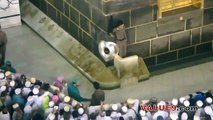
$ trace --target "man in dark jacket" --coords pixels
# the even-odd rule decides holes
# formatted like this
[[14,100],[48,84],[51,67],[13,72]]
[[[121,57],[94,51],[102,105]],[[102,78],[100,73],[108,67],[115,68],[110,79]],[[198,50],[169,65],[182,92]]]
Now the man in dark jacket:
[[100,84],[97,82],[93,82],[93,85],[95,89],[94,93],[92,95],[91,104],[90,105],[92,106],[101,105],[102,101],[103,103],[105,99],[105,92],[104,91],[100,89]]
[[1,61],[0,66],[4,64],[5,58],[6,49],[7,39],[6,33],[3,31],[2,32],[1,26],[0,24],[0,47]]

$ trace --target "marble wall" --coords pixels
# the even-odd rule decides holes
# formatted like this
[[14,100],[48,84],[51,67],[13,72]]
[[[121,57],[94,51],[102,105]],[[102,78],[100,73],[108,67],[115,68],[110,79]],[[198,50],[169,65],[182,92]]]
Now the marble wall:
[[163,14],[163,18],[158,18],[157,13],[158,13],[157,0],[82,0],[29,0],[46,14],[87,48],[92,51],[95,55],[99,57],[97,47],[99,40],[112,40],[107,33],[109,31],[111,20],[122,19],[125,25],[128,39],[127,55],[139,55],[143,57],[147,65],[150,67],[171,62],[180,60],[212,51],[213,30],[213,0],[204,0],[203,10],[191,7],[184,8]]

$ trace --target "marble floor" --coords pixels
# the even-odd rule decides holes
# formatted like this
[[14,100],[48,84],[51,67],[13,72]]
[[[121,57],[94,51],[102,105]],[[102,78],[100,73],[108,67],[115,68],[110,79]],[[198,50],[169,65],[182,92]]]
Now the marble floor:
[[[78,71],[64,59],[39,36],[24,24],[22,26],[12,27],[3,30],[7,33],[8,41],[6,55],[6,59],[11,60],[14,66],[19,73],[23,73],[29,76],[37,77],[36,78],[47,82],[52,83],[57,75],[64,75],[68,81],[78,77],[81,79],[81,85],[79,89],[82,95],[86,97],[90,97],[94,90],[90,82]],[[105,90],[106,96],[106,103],[114,103],[122,101],[130,97],[133,98],[138,98],[142,100],[144,99],[148,99],[153,96],[157,97],[159,99],[170,100],[174,97],[178,97],[187,95],[187,94],[202,90],[213,89],[213,61],[209,61],[204,63],[168,72],[150,77],[150,79],[140,83],[123,88],[112,90]]]

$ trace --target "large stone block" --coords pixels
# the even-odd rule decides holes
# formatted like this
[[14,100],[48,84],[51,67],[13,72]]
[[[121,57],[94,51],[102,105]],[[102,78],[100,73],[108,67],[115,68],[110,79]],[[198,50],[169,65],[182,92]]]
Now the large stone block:
[[72,3],[73,6],[86,16],[90,19],[91,19],[91,9],[89,4],[84,0],[73,0]]
[[201,40],[202,42],[211,41],[213,40],[213,25],[209,25],[202,28],[202,39]]
[[178,53],[178,58],[182,58],[189,57],[195,55],[195,47],[193,46],[191,47],[179,50]]
[[145,58],[144,61],[147,66],[152,66],[156,65],[156,57],[154,55],[153,57]]
[[212,15],[213,11],[213,8],[208,8],[210,9],[204,9],[204,18],[203,22],[205,22],[203,24],[205,25],[213,23],[213,13]]
[[69,9],[70,7],[68,3],[66,2],[64,2],[64,8],[63,12],[68,18],[69,16]]
[[169,34],[180,31],[183,31],[184,29],[184,21],[175,20],[171,20],[171,21],[166,22],[168,23],[163,24],[159,24],[158,28],[157,31],[158,29],[158,34],[159,36]]
[[204,8],[213,7],[213,0],[204,0]]
[[66,18],[63,14],[61,18],[62,18],[61,24],[63,29],[68,32],[69,30],[69,22],[70,22],[67,17]]
[[172,51],[174,52],[171,52],[160,55],[157,56],[157,64],[160,64],[173,61],[176,60],[177,60],[177,51]]
[[207,42],[209,43],[205,43],[197,46],[196,51],[197,55],[198,54],[209,52],[212,52],[212,42]]
[[92,5],[93,5],[99,9],[102,10],[102,0],[86,0]]
[[46,1],[42,0],[40,1],[41,3],[40,8],[42,12],[46,14],[47,12],[47,5]]
[[59,11],[63,12],[64,6],[63,7],[64,0],[56,0],[54,1],[54,5]]
[[186,19],[186,29],[192,29],[190,28],[200,27],[201,25],[202,17],[202,13],[200,12],[196,12],[198,13],[193,13],[197,15],[198,16],[193,16],[192,18]]
[[128,9],[133,9],[146,6],[149,6],[150,4],[149,0],[103,0],[103,12],[106,14],[112,14],[116,12],[125,11],[130,10]]
[[143,57],[147,57],[151,54],[149,54],[150,49],[149,51],[150,47],[150,41],[145,41],[147,42],[137,43],[139,44],[129,45],[127,48],[127,55],[129,56],[134,55],[138,55]]
[[134,8],[131,12],[131,26],[139,25],[144,23],[151,22],[152,20],[152,6],[148,6],[146,7],[135,9]]
[[79,25],[79,19],[80,15],[78,11],[77,11],[72,7],[70,7],[70,16],[69,16],[73,22],[74,22]]
[[56,9],[49,4],[47,4],[47,8],[48,12],[47,10],[47,15],[54,21],[57,23],[58,19],[57,21],[56,10]]
[[108,23],[109,25],[108,20],[108,16],[106,16],[100,11],[96,9],[98,8],[92,8],[92,20],[96,25],[100,27],[104,30],[107,31],[108,27]]
[[172,50],[185,47],[190,45],[190,32],[188,31],[184,32],[182,32],[177,34],[171,35],[170,46],[170,50]]
[[127,29],[126,30],[126,31],[128,43],[129,44],[135,43],[135,27]]
[[152,23],[140,26],[139,26],[135,29],[137,30],[136,32],[137,36],[136,34],[137,37],[136,40],[139,41],[140,41],[151,38],[156,37],[157,32],[156,27],[157,26],[156,22],[154,22]]
[[90,37],[87,33],[83,32],[83,45],[88,49],[92,51],[93,51],[94,40]]
[[78,39],[79,35],[79,29],[77,25],[75,25],[71,20],[69,24],[70,24],[69,30],[69,34],[73,36],[74,38],[78,40],[79,38]]
[[157,14],[158,10],[158,7],[159,6],[155,5],[153,7],[153,21],[157,20],[158,14],[157,16],[158,12]]
[[158,38],[151,41],[151,54],[153,55],[161,53],[166,52],[170,49],[168,49],[169,47],[168,48],[169,44],[169,37],[161,37],[163,38]]
[[113,21],[120,20],[122,20],[124,23],[126,28],[130,26],[130,20],[129,22],[130,18],[130,14],[128,10],[127,12],[125,12],[114,14],[112,16]]
[[85,17],[81,15],[80,16],[80,27],[84,29],[82,30],[84,30],[88,33],[90,34],[90,24],[89,20]]
[[200,43],[200,28],[192,30],[192,45]]
[[91,24],[91,34],[92,36],[98,43],[102,40],[107,41],[111,41],[108,34],[100,29],[96,26],[93,24]]

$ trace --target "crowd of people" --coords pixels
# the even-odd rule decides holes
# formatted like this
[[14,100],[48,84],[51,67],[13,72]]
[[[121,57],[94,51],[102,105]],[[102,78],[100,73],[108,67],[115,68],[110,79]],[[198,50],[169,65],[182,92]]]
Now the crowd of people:
[[[178,98],[168,102],[164,101],[160,101],[153,97],[149,100],[128,99],[120,103],[112,104],[108,104],[104,103],[105,97],[104,91],[100,89],[100,86],[98,82],[93,83],[95,90],[91,97],[92,98],[85,98],[81,96],[78,87],[80,82],[78,78],[67,82],[62,75],[58,77],[53,84],[47,83],[32,77],[25,76],[24,74],[17,74],[10,61],[6,61],[4,65],[1,67],[0,76],[0,120],[171,120],[213,120],[213,110],[212,99],[213,97],[211,91],[202,92],[198,92],[189,95],[185,97]],[[175,106],[176,109],[160,109],[160,106],[169,106]],[[195,108],[197,109],[185,109],[191,107]],[[159,109],[153,109],[155,105]],[[142,110],[142,106],[144,107]]]

